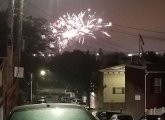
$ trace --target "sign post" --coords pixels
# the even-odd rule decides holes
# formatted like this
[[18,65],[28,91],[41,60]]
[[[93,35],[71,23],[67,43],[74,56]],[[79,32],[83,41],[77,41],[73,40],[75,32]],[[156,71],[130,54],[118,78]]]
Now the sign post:
[[141,98],[140,94],[135,94],[136,107],[136,114],[137,116],[139,111],[138,110],[138,103],[141,99]]

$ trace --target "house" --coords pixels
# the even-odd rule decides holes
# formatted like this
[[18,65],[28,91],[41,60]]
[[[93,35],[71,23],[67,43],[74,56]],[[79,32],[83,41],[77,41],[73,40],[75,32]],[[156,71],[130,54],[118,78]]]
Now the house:
[[116,66],[100,70],[100,73],[101,71],[103,75],[103,79],[102,83],[103,89],[100,91],[98,92],[102,92],[102,98],[101,102],[102,104],[102,108],[107,109],[116,110],[120,110],[122,107],[122,109],[125,108],[125,66],[123,65],[118,65],[120,66]]
[[99,98],[102,109],[118,110],[118,111],[122,109],[124,113],[131,114],[135,118],[139,118],[145,114],[145,111],[147,115],[147,109],[158,107],[164,107],[165,105],[165,67],[164,65],[152,64],[148,64],[144,66],[140,65],[121,65],[115,66],[100,70],[102,74],[102,81],[100,85],[102,86],[102,89],[99,89],[99,94],[98,99]]
[[129,113],[133,113],[135,117],[139,117],[144,115],[145,113],[147,114],[149,113],[147,113],[149,109],[154,108],[164,107],[165,105],[165,65],[153,64],[148,64],[145,66],[131,65],[127,65],[125,68],[125,76],[126,82],[125,86],[126,94],[126,100],[127,112]]

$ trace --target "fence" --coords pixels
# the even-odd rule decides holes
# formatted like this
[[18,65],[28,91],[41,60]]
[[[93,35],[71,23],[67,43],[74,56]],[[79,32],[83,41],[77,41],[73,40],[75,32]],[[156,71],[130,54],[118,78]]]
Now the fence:
[[165,113],[165,107],[161,107],[163,108],[158,108],[148,109],[147,112],[148,115],[162,115],[160,114]]

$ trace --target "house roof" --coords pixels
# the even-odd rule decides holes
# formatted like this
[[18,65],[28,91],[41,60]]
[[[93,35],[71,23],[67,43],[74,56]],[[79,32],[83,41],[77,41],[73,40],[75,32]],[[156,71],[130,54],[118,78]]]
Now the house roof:
[[139,69],[144,70],[148,67],[144,66],[134,65],[126,65],[126,67],[129,67]]
[[121,64],[123,65],[111,66],[113,67],[108,67],[104,69],[98,70],[101,72],[125,72],[125,67],[129,67],[137,69],[146,70],[149,72],[150,71],[161,71],[165,72],[165,65],[159,64],[154,64],[140,65],[126,64]]
[[129,67],[137,69],[146,70],[147,72],[152,71],[150,72],[155,71],[164,71],[165,73],[165,65],[163,64],[148,64],[144,65],[126,65],[126,67]]
[[125,70],[125,65],[116,65],[118,66],[114,66],[103,69],[99,70],[101,72],[124,72]]

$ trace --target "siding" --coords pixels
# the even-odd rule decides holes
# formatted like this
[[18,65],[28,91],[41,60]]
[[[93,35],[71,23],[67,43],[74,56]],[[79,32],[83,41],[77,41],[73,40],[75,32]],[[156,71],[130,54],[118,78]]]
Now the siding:
[[125,87],[125,76],[124,72],[118,72],[120,73],[116,72],[110,72],[109,74],[105,73],[107,74],[104,74],[104,78],[103,85],[106,85],[106,87],[103,92],[104,96],[103,94],[104,98],[104,102],[117,103],[124,103],[125,101],[125,94],[113,94],[113,88],[116,87]]

